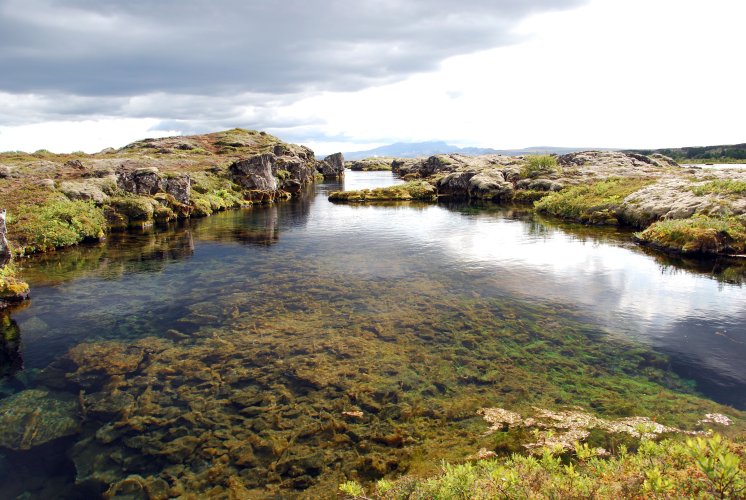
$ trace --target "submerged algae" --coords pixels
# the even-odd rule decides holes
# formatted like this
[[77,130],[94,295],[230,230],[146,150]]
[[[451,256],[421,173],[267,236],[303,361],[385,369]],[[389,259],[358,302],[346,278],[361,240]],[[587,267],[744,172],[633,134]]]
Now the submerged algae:
[[73,449],[79,482],[116,492],[133,483],[168,485],[168,494],[224,494],[238,486],[259,495],[299,492],[325,496],[347,477],[365,481],[408,471],[428,471],[441,459],[460,460],[479,447],[491,446],[475,410],[498,401],[516,408],[567,403],[590,405],[604,415],[649,415],[674,425],[695,428],[702,413],[723,411],[721,406],[675,391],[686,391],[686,386],[659,368],[665,361],[608,338],[600,331],[571,319],[572,314],[553,307],[515,305],[494,297],[472,297],[422,276],[392,286],[392,282],[375,283],[350,277],[297,279],[279,276],[271,289],[242,290],[238,285],[225,289],[219,301],[195,302],[180,322],[183,330],[130,342],[114,341],[81,343],[47,370],[41,380],[65,380],[65,389],[74,394],[82,390],[81,402],[89,430]]

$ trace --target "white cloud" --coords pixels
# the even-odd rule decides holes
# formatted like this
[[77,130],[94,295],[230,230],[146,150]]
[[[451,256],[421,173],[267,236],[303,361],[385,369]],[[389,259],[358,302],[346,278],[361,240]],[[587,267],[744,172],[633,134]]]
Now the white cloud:
[[[436,71],[412,75],[400,81],[351,92],[326,91],[263,99],[251,94],[208,96],[151,93],[97,108],[94,98],[75,98],[61,111],[81,119],[89,108],[97,112],[89,118],[111,121],[117,117],[158,118],[162,123],[155,128],[196,132],[239,126],[261,128],[292,141],[306,143],[320,153],[360,149],[395,141],[444,139],[456,144],[503,148],[549,145],[560,146],[640,148],[733,143],[746,141],[739,118],[746,115],[746,101],[742,97],[746,69],[739,62],[741,49],[746,46],[746,32],[741,25],[746,16],[746,2],[727,0],[597,0],[573,10],[538,13],[515,26],[507,36],[525,42],[446,59]],[[47,140],[63,135],[69,127],[60,120],[56,128],[48,124],[49,136],[25,137],[20,129],[16,135],[32,148],[54,149]],[[18,96],[14,108],[17,115],[25,108],[40,116],[49,106],[49,99]],[[76,134],[60,145],[61,150],[92,149],[87,135]],[[102,126],[99,135],[108,134],[107,144],[122,144],[114,126]],[[0,148],[23,149],[21,145],[0,139]]]

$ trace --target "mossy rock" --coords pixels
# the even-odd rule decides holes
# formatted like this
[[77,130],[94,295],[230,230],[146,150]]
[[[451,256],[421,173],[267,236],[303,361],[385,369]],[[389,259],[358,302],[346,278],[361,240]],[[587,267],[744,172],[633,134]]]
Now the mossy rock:
[[367,189],[356,191],[340,191],[331,193],[328,198],[330,201],[349,202],[388,201],[398,201],[421,200],[433,201],[437,199],[437,192],[435,187],[431,184],[425,181],[412,181],[406,183],[383,188]]

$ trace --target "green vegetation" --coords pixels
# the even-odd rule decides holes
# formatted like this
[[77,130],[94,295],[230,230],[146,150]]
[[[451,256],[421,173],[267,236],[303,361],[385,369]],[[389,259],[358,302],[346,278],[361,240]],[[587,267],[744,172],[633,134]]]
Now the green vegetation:
[[718,180],[712,180],[700,185],[695,185],[690,188],[693,193],[699,196],[702,196],[707,194],[740,195],[746,195],[746,181],[742,181],[729,179],[722,179]]
[[642,243],[659,248],[686,254],[709,253],[719,253],[740,254],[746,252],[746,227],[741,219],[733,217],[718,218],[702,215],[696,215],[688,219],[665,220],[657,221],[643,231],[636,234],[636,238]]
[[547,175],[558,171],[557,157],[552,155],[531,155],[527,157],[528,164],[524,165],[521,171],[521,176],[524,178],[535,178],[543,175]]
[[360,160],[346,162],[349,167],[352,171],[391,171],[391,164],[394,158],[388,157],[373,157]]
[[636,150],[632,152],[649,155],[649,154],[658,153],[668,156],[680,163],[742,163],[746,162],[746,143],[742,144],[709,146],[699,147],[689,147],[668,149],[646,150]]
[[332,192],[329,196],[329,201],[358,202],[369,201],[422,200],[434,200],[438,197],[435,187],[426,181],[411,181],[406,183],[383,188],[367,189],[356,191],[344,191]]
[[642,440],[634,452],[621,445],[616,455],[610,458],[601,458],[594,449],[576,443],[575,452],[570,455],[559,456],[555,450],[545,449],[540,457],[514,454],[508,458],[484,460],[456,465],[443,464],[439,474],[428,479],[406,476],[395,481],[379,480],[369,493],[358,483],[349,480],[338,488],[349,497],[384,499],[463,499],[522,498],[550,499],[555,498],[742,498],[746,492],[746,449],[743,444],[716,435],[684,440],[674,439],[657,442],[647,439]]
[[13,263],[11,263],[4,266],[0,267],[0,299],[15,299],[23,296],[28,293],[29,288],[28,284],[24,282],[17,277],[17,271]]
[[35,209],[14,217],[13,230],[17,238],[21,243],[21,253],[28,253],[51,250],[57,247],[74,245],[83,241],[103,238],[106,230],[106,220],[102,209],[90,202],[80,201],[72,201],[66,198],[53,198]]
[[[191,174],[192,180],[192,184],[191,201],[194,206],[193,214],[197,216],[206,216],[218,211],[249,205],[251,202],[244,199],[240,187],[229,179],[225,177],[210,174],[206,172],[196,172]],[[278,171],[278,173],[285,171]]]
[[572,187],[545,197],[535,203],[536,209],[541,212],[568,219],[576,220],[585,223],[591,223],[618,224],[618,210],[624,198],[653,182],[643,179],[610,178],[593,184]]

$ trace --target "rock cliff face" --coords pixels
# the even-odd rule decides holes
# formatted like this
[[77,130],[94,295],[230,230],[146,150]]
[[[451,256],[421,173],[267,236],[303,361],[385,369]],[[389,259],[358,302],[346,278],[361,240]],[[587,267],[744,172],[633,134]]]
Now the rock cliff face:
[[229,166],[229,172],[233,181],[245,190],[247,198],[253,201],[264,202],[270,202],[300,192],[302,188],[315,180],[317,165],[323,162],[317,163],[310,149],[303,147],[292,148],[284,145],[274,147],[273,153],[265,153],[244,158],[236,161]]
[[4,267],[10,262],[12,255],[9,243],[7,237],[6,210],[0,210],[0,268]]
[[324,158],[324,160],[318,163],[317,168],[320,173],[326,178],[340,178],[344,176],[344,159],[342,153],[335,153]]

